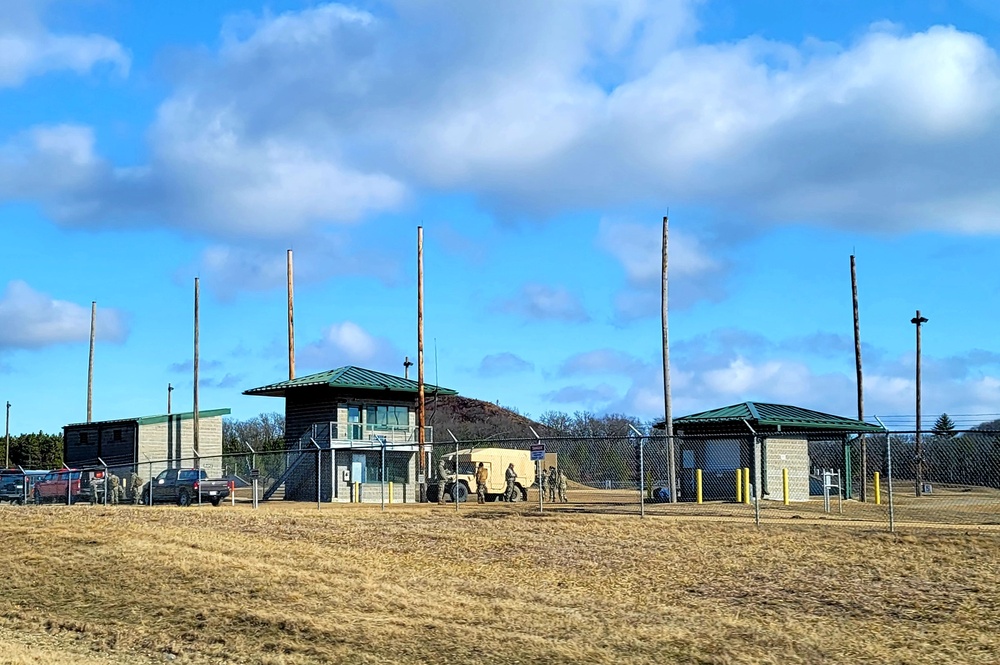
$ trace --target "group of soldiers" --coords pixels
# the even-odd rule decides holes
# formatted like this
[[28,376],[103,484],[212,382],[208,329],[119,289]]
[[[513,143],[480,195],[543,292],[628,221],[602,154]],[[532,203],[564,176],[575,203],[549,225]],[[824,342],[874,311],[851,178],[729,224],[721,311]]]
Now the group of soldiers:
[[142,494],[143,478],[133,469],[127,478],[121,477],[108,470],[104,480],[105,487],[96,487],[96,491],[91,492],[90,503],[98,503],[99,499],[104,500],[104,491],[106,487],[106,499],[108,504],[115,505],[126,502],[138,505],[142,500]]
[[559,501],[564,503],[568,501],[566,493],[567,489],[567,478],[561,469],[557,470],[554,466],[550,466],[547,473],[543,471],[541,475],[542,491],[543,497],[547,497],[548,501],[553,502]]
[[[568,502],[566,493],[567,489],[567,478],[561,469],[550,466],[548,472],[542,471],[541,476],[541,495],[551,502]],[[438,489],[437,500],[440,505],[445,503],[445,488],[448,482],[454,478],[455,468],[443,457],[439,460],[437,469]],[[504,501],[514,502],[519,500],[521,491],[517,484],[517,474],[514,463],[510,463],[505,472],[505,488],[503,496]],[[489,473],[483,462],[479,462],[475,472],[477,503],[486,503],[487,495],[487,484]]]

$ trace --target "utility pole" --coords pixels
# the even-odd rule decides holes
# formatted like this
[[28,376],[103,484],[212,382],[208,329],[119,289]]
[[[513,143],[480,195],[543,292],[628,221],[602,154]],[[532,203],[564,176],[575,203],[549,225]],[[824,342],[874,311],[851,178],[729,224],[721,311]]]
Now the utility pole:
[[196,460],[196,467],[200,467],[199,424],[199,278],[196,277],[194,281],[194,346],[193,369],[193,437],[192,442]]
[[[850,259],[853,307],[854,333],[856,364],[858,421],[864,421],[863,389],[862,352],[860,337],[859,306],[855,255],[851,254]],[[866,437],[863,432],[860,437],[860,493],[862,502],[867,501],[867,444]],[[848,484],[852,480],[848,478]]]
[[5,430],[6,452],[6,457],[5,468],[10,468],[10,431],[9,427],[11,403],[7,400],[6,405],[6,419]]
[[915,497],[922,497],[922,486],[924,474],[924,461],[921,436],[921,330],[922,324],[928,322],[927,318],[921,316],[920,311],[916,309],[916,315],[911,321],[916,327],[916,425],[915,448],[916,463],[915,484]]
[[668,477],[670,485],[670,503],[677,503],[677,490],[675,460],[675,444],[673,435],[670,378],[668,319],[668,214],[663,217],[662,236],[662,295],[661,310],[664,389],[665,431],[667,439],[668,461],[669,468]]
[[423,227],[419,225],[417,229],[418,287],[418,364],[418,442],[419,460],[418,473],[422,480],[419,490],[419,502],[426,502],[426,479],[427,475],[425,445],[425,424],[426,420],[425,403],[424,372],[424,339],[423,300]]
[[171,400],[173,388],[172,384],[168,383],[167,396],[167,415],[170,415],[172,413],[171,406]]
[[294,334],[294,314],[293,295],[294,291],[293,284],[293,254],[291,249],[287,249],[287,285],[288,329],[288,357],[289,380],[295,379],[295,357]]
[[404,369],[404,378],[408,380],[408,372],[410,367],[413,366],[413,362],[409,360],[408,356],[406,356],[403,363]]
[[87,407],[86,422],[92,422],[92,407],[93,385],[94,356],[96,333],[96,301],[92,301],[90,336],[89,361],[88,374],[87,403]]
[[418,403],[417,408],[417,448],[420,452],[420,464],[418,473],[423,480],[420,484],[420,501],[427,501],[427,455],[425,451],[427,443],[424,430],[427,420],[427,414],[424,401],[424,227],[418,225],[417,230],[417,399]]

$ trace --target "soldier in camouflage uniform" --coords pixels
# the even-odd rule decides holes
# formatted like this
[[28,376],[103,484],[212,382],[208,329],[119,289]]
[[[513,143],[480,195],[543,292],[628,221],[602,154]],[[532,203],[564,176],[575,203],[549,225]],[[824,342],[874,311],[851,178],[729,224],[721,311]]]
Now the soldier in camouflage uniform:
[[556,502],[556,494],[558,482],[556,470],[554,466],[550,466],[548,472],[547,478],[548,498],[550,502]]
[[121,480],[115,473],[109,473],[106,481],[108,484],[108,500],[113,506],[118,504],[121,491]]
[[559,498],[561,502],[569,502],[566,495],[567,485],[567,479],[564,473],[560,469],[557,476],[558,490]]
[[515,501],[515,496],[518,491],[516,485],[517,474],[513,463],[510,463],[505,473],[506,488],[505,491],[505,500],[509,502]]
[[130,491],[130,496],[133,504],[138,505],[141,501],[141,491],[143,483],[141,476],[137,472],[133,470],[129,477],[128,484]]
[[447,461],[443,456],[439,461],[437,470],[438,480],[438,504],[445,504],[445,490],[449,473]]

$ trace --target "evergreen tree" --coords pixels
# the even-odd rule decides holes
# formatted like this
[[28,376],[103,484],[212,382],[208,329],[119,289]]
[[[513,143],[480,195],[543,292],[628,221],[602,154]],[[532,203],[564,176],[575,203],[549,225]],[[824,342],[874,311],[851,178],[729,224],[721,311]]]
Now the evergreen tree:
[[941,437],[953,438],[956,434],[956,430],[955,425],[951,418],[944,412],[937,420],[933,428],[934,435]]

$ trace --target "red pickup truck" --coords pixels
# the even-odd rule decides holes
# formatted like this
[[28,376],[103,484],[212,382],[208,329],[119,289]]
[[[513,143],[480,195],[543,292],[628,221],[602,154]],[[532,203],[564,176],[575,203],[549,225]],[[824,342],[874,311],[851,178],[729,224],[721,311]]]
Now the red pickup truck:
[[49,502],[63,502],[71,504],[82,500],[89,501],[93,489],[94,472],[77,469],[63,469],[52,471],[37,479],[32,490],[32,496],[35,503],[39,504]]

